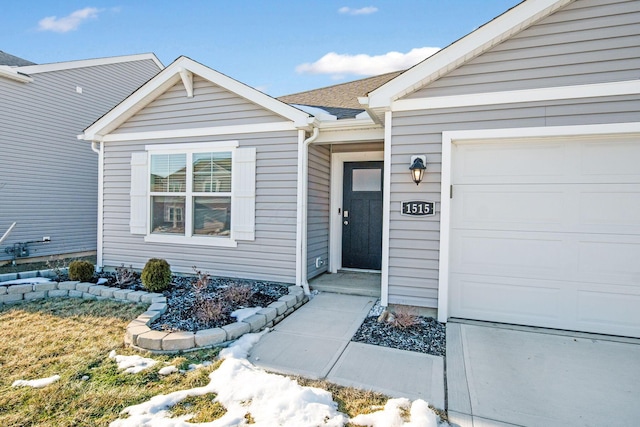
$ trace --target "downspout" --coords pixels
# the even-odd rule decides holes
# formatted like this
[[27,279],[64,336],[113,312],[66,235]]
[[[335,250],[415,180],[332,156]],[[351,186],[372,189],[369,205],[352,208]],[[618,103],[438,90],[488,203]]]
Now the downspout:
[[307,261],[307,249],[308,211],[308,181],[309,159],[309,153],[308,148],[317,138],[319,134],[319,127],[313,126],[312,135],[303,142],[300,148],[302,150],[301,163],[301,188],[302,190],[300,196],[301,201],[300,206],[301,223],[300,232],[300,240],[301,244],[300,249],[300,284],[303,288],[306,295],[310,294],[309,285],[307,279],[308,272]]
[[99,155],[98,176],[98,198],[97,237],[96,270],[102,269],[103,263],[103,207],[104,203],[103,201],[104,193],[103,195],[104,187],[104,144],[102,141],[98,149],[98,141],[93,141],[91,144],[91,149]]

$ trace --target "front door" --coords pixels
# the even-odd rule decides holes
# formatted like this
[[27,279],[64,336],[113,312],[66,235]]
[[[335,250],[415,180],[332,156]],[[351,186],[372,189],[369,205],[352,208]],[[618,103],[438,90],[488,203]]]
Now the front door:
[[383,162],[344,162],[342,229],[342,268],[381,270],[382,240],[382,216]]

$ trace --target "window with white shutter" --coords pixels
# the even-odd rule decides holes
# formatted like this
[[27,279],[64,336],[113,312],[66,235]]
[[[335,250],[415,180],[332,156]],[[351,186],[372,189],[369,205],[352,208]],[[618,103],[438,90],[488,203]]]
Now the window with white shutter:
[[145,234],[145,241],[218,246],[235,246],[238,240],[251,241],[255,239],[255,204],[256,148],[238,148],[237,140],[211,143],[148,145],[145,152],[131,154],[131,234]]

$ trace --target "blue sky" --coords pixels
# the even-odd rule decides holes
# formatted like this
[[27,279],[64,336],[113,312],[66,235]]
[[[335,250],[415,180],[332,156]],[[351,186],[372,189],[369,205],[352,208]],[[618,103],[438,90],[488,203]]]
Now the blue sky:
[[184,55],[274,96],[308,90],[407,67],[468,33],[517,4],[520,0],[339,0],[252,0],[213,1],[209,0],[154,1],[150,0],[109,2],[88,0],[77,1],[67,0],[33,0],[29,2],[4,2],[0,16],[0,50],[39,63],[44,63],[152,52],[167,66],[178,57]]

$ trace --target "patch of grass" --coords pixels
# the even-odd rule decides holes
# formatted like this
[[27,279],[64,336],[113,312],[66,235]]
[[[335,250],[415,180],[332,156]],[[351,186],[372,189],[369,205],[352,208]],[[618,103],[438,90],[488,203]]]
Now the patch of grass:
[[194,416],[188,420],[191,423],[203,423],[213,421],[223,416],[227,411],[220,403],[212,401],[216,398],[216,394],[207,394],[200,396],[191,396],[171,408],[171,412],[175,417],[190,414],[194,414]]
[[[125,407],[145,401],[156,395],[205,385],[209,382],[208,375],[218,364],[183,374],[173,374],[162,378],[157,371],[168,363],[186,365],[214,359],[219,350],[207,350],[176,356],[166,355],[150,356],[162,363],[138,374],[126,374],[119,371],[114,360],[108,358],[108,353],[114,349],[120,354],[136,354],[133,350],[123,347],[123,335],[127,323],[145,310],[146,306],[104,301],[91,301],[75,299],[50,299],[52,300],[0,307],[0,370],[4,373],[0,378],[0,425],[5,426],[107,426]],[[17,379],[35,379],[57,375],[61,376],[60,380],[42,389],[35,389],[27,387],[14,388],[10,385]],[[211,416],[210,404],[198,403],[194,410]]]
[[[320,388],[329,391],[332,395],[334,400],[338,405],[338,411],[347,414],[351,419],[357,415],[372,413],[382,408],[386,403],[389,397],[383,394],[371,391],[362,390],[350,387],[345,387],[334,384],[324,380],[313,380],[300,377],[293,377],[300,385],[304,386]],[[346,425],[351,427],[351,424]]]

